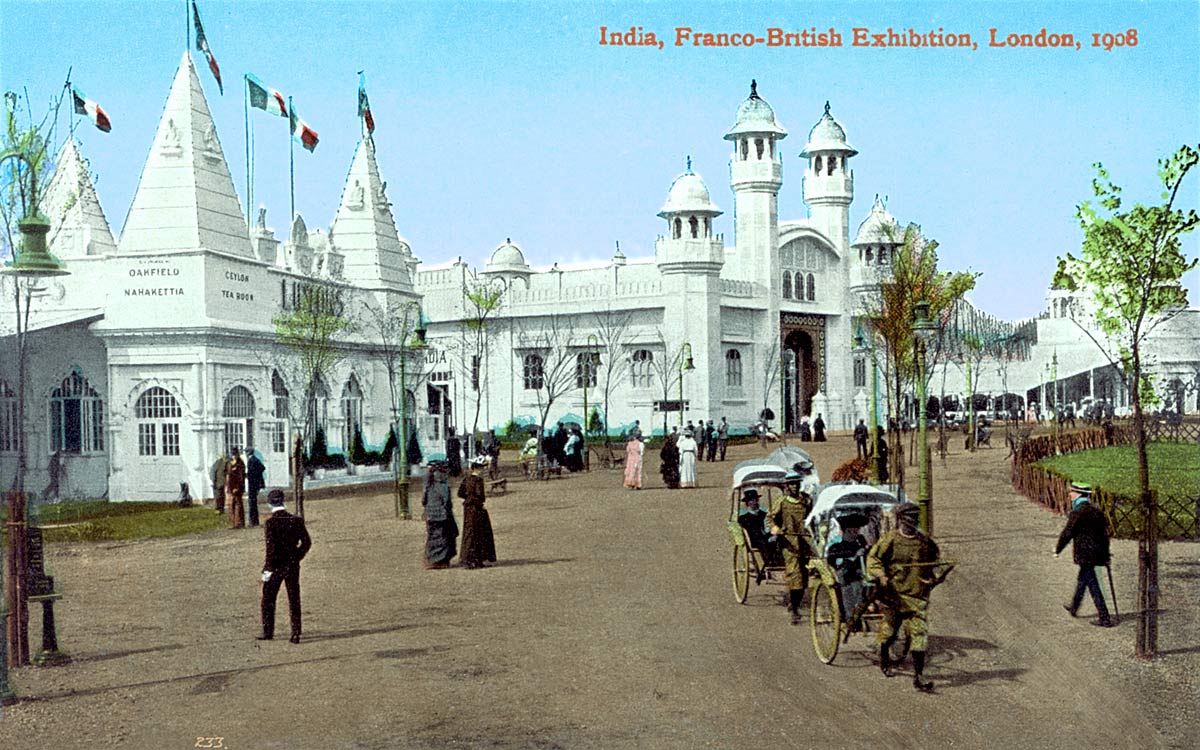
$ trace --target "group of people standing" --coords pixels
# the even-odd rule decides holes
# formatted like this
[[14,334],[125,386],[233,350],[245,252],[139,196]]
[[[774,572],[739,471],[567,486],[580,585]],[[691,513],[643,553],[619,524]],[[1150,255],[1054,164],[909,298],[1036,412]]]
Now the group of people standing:
[[247,524],[247,507],[249,511],[249,526],[259,526],[258,496],[265,486],[266,467],[256,451],[250,448],[247,460],[243,461],[239,447],[233,446],[228,457],[223,453],[215,460],[210,470],[210,477],[213,488],[216,513],[225,514],[227,505],[232,528],[245,528]]
[[697,487],[696,470],[697,461],[706,460],[711,461],[724,460],[728,441],[728,422],[723,416],[716,426],[711,419],[697,427],[691,419],[681,431],[676,428],[665,437],[660,453],[660,473],[666,486],[670,489]]
[[[449,465],[447,461],[431,460],[427,467],[426,481],[422,498],[427,531],[423,565],[427,569],[446,569],[458,552],[459,529],[454,513],[449,484]],[[485,486],[481,473],[491,461],[487,455],[479,455],[472,460],[468,475],[458,484],[457,495],[463,502],[462,550],[458,560],[461,566],[470,569],[480,568],[497,560],[490,516],[485,506],[486,497]]]

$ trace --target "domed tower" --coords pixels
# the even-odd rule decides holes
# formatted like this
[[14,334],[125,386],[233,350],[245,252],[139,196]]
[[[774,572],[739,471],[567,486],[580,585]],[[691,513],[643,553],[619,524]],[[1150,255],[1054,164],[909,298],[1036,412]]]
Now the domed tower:
[[526,261],[520,248],[512,242],[511,238],[506,238],[505,242],[496,248],[483,270],[484,274],[503,278],[507,286],[511,286],[512,280],[521,279],[526,287],[532,270]]
[[830,105],[826,101],[824,115],[812,129],[807,143],[800,156],[809,160],[804,176],[804,199],[810,210],[812,225],[830,239],[839,252],[845,252],[848,245],[849,206],[853,198],[853,174],[848,165],[848,159],[858,153],[846,140],[845,131],[830,113]]
[[902,244],[904,232],[894,217],[887,212],[885,205],[877,195],[869,214],[860,225],[852,248],[854,252],[850,255],[850,287],[857,310],[864,309],[864,296],[878,291],[881,282],[891,276],[891,264],[896,248]]
[[777,196],[782,183],[782,162],[778,142],[787,136],[787,132],[776,119],[772,107],[758,95],[756,81],[751,80],[750,96],[739,106],[734,124],[723,138],[733,143],[734,149],[730,163],[731,186],[735,195],[735,242],[741,275],[759,282],[772,289],[779,285],[775,252],[778,243],[778,221]]
[[710,381],[711,374],[723,372],[720,343],[720,274],[724,259],[723,237],[713,233],[713,220],[722,213],[711,201],[709,192],[702,178],[693,172],[689,156],[686,171],[672,183],[666,202],[657,215],[667,221],[667,234],[657,238],[655,252],[656,263],[662,278],[662,292],[664,303],[663,330],[669,350],[665,353],[668,358],[674,357],[684,343],[690,344],[696,369],[688,374],[684,383],[685,399],[689,402],[688,415],[708,415],[711,407],[720,403],[720,391],[715,380]]

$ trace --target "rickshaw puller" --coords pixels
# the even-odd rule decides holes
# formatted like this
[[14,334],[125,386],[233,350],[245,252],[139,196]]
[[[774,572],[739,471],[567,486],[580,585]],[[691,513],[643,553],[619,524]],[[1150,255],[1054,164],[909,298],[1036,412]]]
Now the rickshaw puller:
[[892,665],[888,653],[903,625],[910,636],[914,670],[913,687],[926,692],[933,690],[933,683],[922,679],[928,642],[927,613],[930,592],[934,585],[932,564],[939,559],[938,545],[918,529],[918,508],[907,501],[896,508],[897,529],[887,533],[870,549],[867,558],[867,576],[878,580],[879,590],[877,597],[883,616],[878,633],[880,648],[880,667],[885,675],[892,676]]
[[783,556],[785,579],[788,591],[788,608],[793,626],[799,624],[804,592],[807,584],[807,572],[806,568],[808,555],[807,543],[802,537],[804,530],[804,521],[812,507],[812,497],[806,492],[802,491],[801,484],[804,478],[799,472],[793,471],[785,476],[785,491],[774,499],[768,517],[771,524],[771,531],[779,540]]

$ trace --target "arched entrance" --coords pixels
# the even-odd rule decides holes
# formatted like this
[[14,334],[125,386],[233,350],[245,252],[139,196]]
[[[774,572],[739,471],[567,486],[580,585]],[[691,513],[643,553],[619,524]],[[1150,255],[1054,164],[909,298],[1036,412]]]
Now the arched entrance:
[[805,329],[795,329],[786,333],[783,342],[783,359],[784,429],[789,432],[798,431],[801,418],[811,413],[812,399],[820,388],[820,377],[817,352],[820,350],[812,332]]

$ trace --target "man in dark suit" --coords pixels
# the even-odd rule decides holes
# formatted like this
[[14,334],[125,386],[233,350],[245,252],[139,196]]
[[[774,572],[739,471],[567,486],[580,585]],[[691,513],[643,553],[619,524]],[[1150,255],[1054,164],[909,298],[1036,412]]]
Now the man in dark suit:
[[259,526],[258,497],[260,492],[265,486],[265,465],[254,449],[248,449],[248,459],[246,465],[246,472],[248,488],[247,499],[249,525],[254,526]]
[[263,573],[261,612],[262,620],[262,634],[256,637],[259,641],[273,639],[276,599],[281,585],[286,584],[291,628],[291,643],[300,643],[301,632],[300,563],[311,547],[311,540],[302,519],[286,512],[283,491],[276,488],[267,493],[271,514],[264,524],[264,531],[266,552]]
[[1073,560],[1079,567],[1076,586],[1070,603],[1063,606],[1072,617],[1076,617],[1086,589],[1091,595],[1099,618],[1093,623],[1102,627],[1112,627],[1115,623],[1110,618],[1095,570],[1096,566],[1107,566],[1110,562],[1110,547],[1106,517],[1102,511],[1090,503],[1091,486],[1081,482],[1072,482],[1069,495],[1073,507],[1057,542],[1054,555],[1056,559],[1067,544],[1073,542]]

